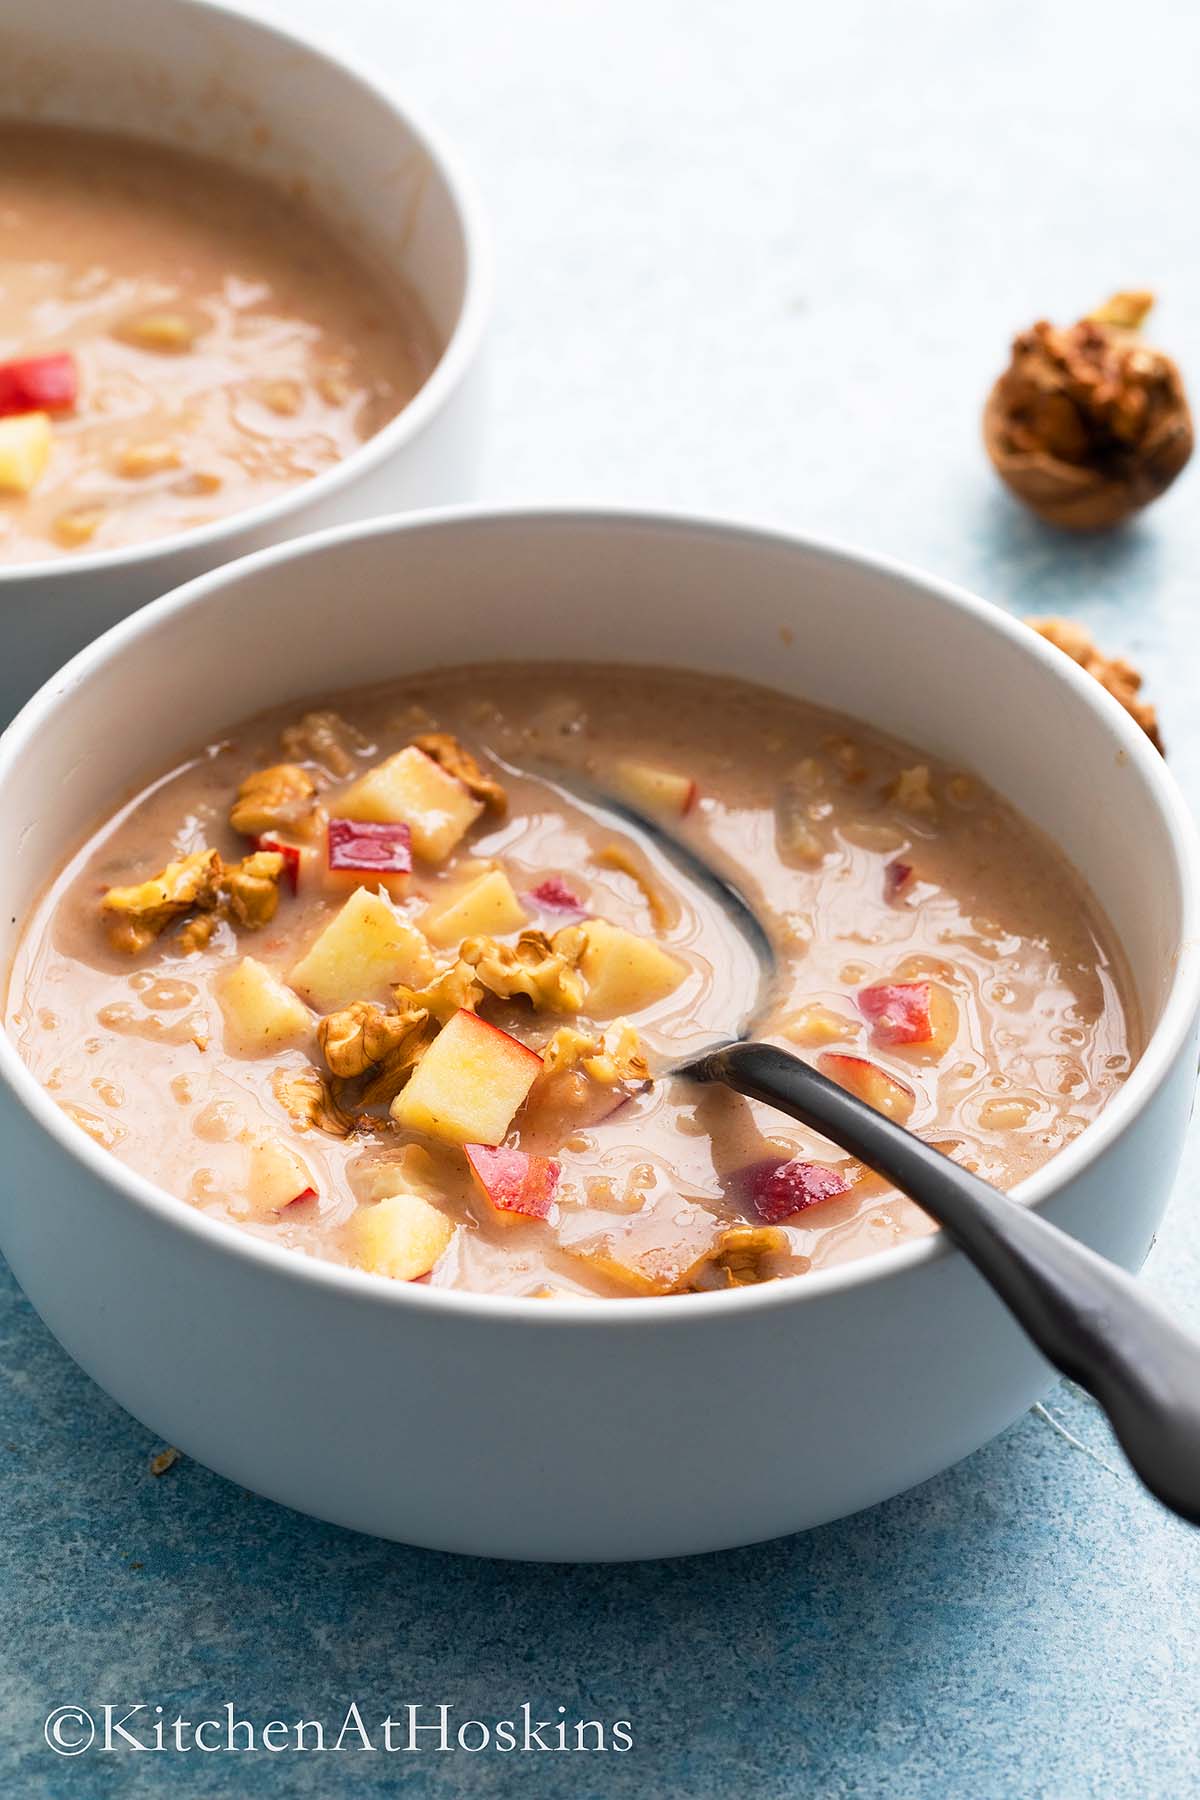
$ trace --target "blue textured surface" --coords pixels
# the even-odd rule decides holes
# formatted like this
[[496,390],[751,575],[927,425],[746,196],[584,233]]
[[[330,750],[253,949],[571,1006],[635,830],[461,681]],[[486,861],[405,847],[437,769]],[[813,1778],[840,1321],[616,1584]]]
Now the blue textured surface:
[[[1023,610],[1073,610],[1146,669],[1180,779],[1198,792],[1200,736],[1194,713],[1200,474],[1192,470],[1141,527],[1110,543],[1063,543],[1015,512],[995,488],[977,444],[977,409],[1012,329],[1042,312],[1074,316],[1115,286],[1151,284],[1165,295],[1159,331],[1200,381],[1200,265],[1193,206],[1200,163],[1200,19],[1171,4],[870,5],[851,0],[821,11],[762,1],[616,0],[585,9],[550,0],[345,1],[332,21],[318,0],[293,0],[288,16],[336,34],[438,116],[480,171],[497,229],[501,281],[487,496],[636,499],[771,518],[899,554]],[[7,1279],[0,1282],[0,1787],[16,1795],[339,1794],[348,1789],[419,1794],[674,1795],[1129,1798],[1197,1793],[1199,1539],[1164,1515],[1127,1476],[1092,1403],[1065,1386],[993,1445],[912,1495],[807,1536],[716,1558],[614,1569],[518,1568],[413,1552],[349,1535],[265,1504],[185,1461],[156,1481],[147,1468],[155,1443],[78,1373]],[[369,1724],[410,1702],[492,1720],[520,1707],[633,1722],[630,1754],[134,1754],[57,1759],[41,1744],[41,1720],[55,1704],[160,1704],[194,1718],[232,1701],[248,1719],[340,1718],[353,1698]],[[1200,1327],[1196,1137],[1147,1278]]]

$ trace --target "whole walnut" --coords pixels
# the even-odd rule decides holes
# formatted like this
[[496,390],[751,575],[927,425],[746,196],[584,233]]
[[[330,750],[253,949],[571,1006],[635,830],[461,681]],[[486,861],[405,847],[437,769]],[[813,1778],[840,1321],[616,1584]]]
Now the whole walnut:
[[1186,465],[1194,444],[1193,425],[1181,377],[1173,360],[1142,342],[1137,331],[1154,302],[1150,294],[1126,291],[1067,329],[1042,320],[1014,340],[1010,365],[991,390],[983,417],[984,440],[993,464],[1011,491],[1045,521],[1070,530],[1095,531],[1118,525],[1162,494]]

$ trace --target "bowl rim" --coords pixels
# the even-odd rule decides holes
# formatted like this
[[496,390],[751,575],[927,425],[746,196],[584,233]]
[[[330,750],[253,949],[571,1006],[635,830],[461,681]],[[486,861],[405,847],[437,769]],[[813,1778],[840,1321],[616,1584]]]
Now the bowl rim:
[[189,529],[79,555],[0,563],[0,584],[71,582],[94,573],[134,567],[186,552],[218,551],[221,545],[238,534],[276,526],[307,505],[320,504],[377,467],[418,436],[445,407],[477,357],[492,305],[494,285],[493,253],[477,187],[440,131],[387,84],[367,72],[352,56],[330,45],[319,31],[295,30],[223,0],[170,0],[177,8],[210,15],[231,26],[259,32],[293,54],[305,55],[325,65],[383,105],[405,129],[443,183],[463,237],[464,275],[457,319],[426,381],[392,419],[331,467],[258,505],[248,506]]
[[[1150,786],[1176,854],[1182,897],[1180,940],[1163,1011],[1127,1081],[1079,1137],[1009,1192],[1035,1208],[1084,1174],[1132,1127],[1184,1053],[1200,1007],[1200,838],[1182,792],[1158,751],[1119,703],[1092,677],[1003,608],[896,558],[756,521],[647,508],[567,503],[519,505],[458,505],[358,521],[274,545],[208,571],[123,619],[78,653],[34,694],[0,737],[0,786],[19,777],[27,743],[69,707],[71,693],[98,670],[121,660],[175,618],[259,571],[360,540],[508,525],[531,529],[599,526],[629,531],[675,532],[799,551],[832,567],[866,569],[893,583],[918,589],[1008,639],[1076,693],[1100,718]],[[0,1081],[58,1146],[97,1180],[184,1236],[261,1268],[264,1276],[294,1280],[365,1305],[428,1308],[481,1321],[615,1330],[638,1320],[646,1329],[779,1307],[812,1304],[961,1255],[942,1231],[799,1277],[707,1294],[648,1296],[547,1299],[403,1283],[259,1239],[231,1223],[202,1213],[105,1151],[59,1108],[20,1057],[8,1030],[0,1025]]]

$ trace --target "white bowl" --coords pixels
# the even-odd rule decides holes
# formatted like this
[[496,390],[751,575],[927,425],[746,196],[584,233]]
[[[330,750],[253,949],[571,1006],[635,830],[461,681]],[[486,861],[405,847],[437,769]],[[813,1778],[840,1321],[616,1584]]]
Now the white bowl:
[[[4,1038],[0,1043],[0,1121],[6,1153],[0,1241],[32,1303],[71,1355],[131,1412],[185,1452],[252,1489],[341,1524],[441,1549],[535,1559],[614,1559],[713,1550],[810,1526],[881,1500],[960,1459],[1014,1419],[1046,1388],[1050,1373],[964,1258],[934,1237],[837,1269],[751,1289],[686,1298],[541,1302],[406,1286],[275,1248],[201,1214],[113,1161],[58,1109]],[[7,958],[32,903],[70,849],[121,796],[242,715],[289,699],[471,658],[621,659],[746,677],[846,711],[982,774],[1059,842],[1086,876],[1125,944],[1150,1036],[1138,1066],[1099,1120],[1020,1191],[1064,1227],[1130,1270],[1141,1264],[1165,1204],[1193,1096],[1199,992],[1197,848],[1190,819],[1164,763],[1108,694],[1025,627],[981,601],[894,566],[794,538],[686,520],[614,513],[451,513],[339,530],[213,572],[116,627],[47,684],[0,740],[0,926]],[[133,714],[136,734],[111,728]]]
[[64,660],[114,622],[184,580],[261,546],[326,525],[470,496],[483,413],[478,353],[488,305],[488,260],[477,210],[444,145],[372,81],[314,43],[203,0],[5,0],[0,78],[0,116],[108,129],[201,151],[265,177],[304,182],[314,207],[381,268],[398,271],[418,293],[445,349],[430,378],[405,409],[340,464],[278,497],[193,530],[122,548],[22,564],[0,563],[0,614],[4,615],[6,653],[0,675],[0,725]]

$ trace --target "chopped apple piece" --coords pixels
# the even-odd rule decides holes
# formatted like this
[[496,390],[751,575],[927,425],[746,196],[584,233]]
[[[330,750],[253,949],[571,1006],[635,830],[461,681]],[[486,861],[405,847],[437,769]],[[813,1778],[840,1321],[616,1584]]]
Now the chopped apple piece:
[[435,900],[420,917],[420,927],[430,942],[442,948],[458,944],[466,937],[482,936],[497,937],[518,930],[527,922],[527,915],[506,874],[501,869],[491,869],[441,900]]
[[490,1147],[480,1144],[467,1144],[464,1150],[476,1184],[489,1206],[493,1217],[500,1223],[519,1223],[523,1219],[545,1219],[551,1210],[561,1175],[561,1167],[557,1160],[512,1149]]
[[697,784],[689,777],[639,761],[625,760],[615,765],[616,787],[632,802],[653,812],[673,813],[683,817],[694,805],[698,796]]
[[410,873],[412,866],[412,836],[410,828],[403,821],[387,822],[354,821],[344,818],[330,818],[327,830],[327,852],[329,869],[340,872],[381,873],[397,875]]
[[[410,874],[407,870],[399,871],[373,869],[369,872],[348,868],[330,867],[327,844],[303,844],[296,847],[298,858],[297,884],[305,893],[346,897],[364,886],[373,892],[381,890],[397,902],[405,901],[410,889]],[[283,850],[283,845],[274,842],[270,847]]]
[[457,1144],[499,1145],[542,1068],[541,1058],[515,1039],[464,1009],[454,1014],[425,1053],[409,1081],[392,1103],[391,1116],[399,1126]]
[[433,978],[434,960],[423,934],[397,914],[386,898],[363,887],[354,892],[291,971],[289,984],[318,1011],[331,1012],[356,1000],[373,998],[397,982],[420,988]]
[[590,919],[578,927],[585,944],[578,964],[587,984],[586,1012],[597,1019],[641,1011],[672,993],[687,975],[687,966],[652,941],[598,919]]
[[874,1040],[881,1045],[916,1049],[925,1054],[942,1055],[954,1041],[958,1027],[958,1008],[953,996],[939,983],[927,980],[879,983],[863,989],[858,996],[859,1009],[870,1023]]
[[349,1229],[356,1261],[360,1267],[396,1280],[411,1281],[429,1273],[448,1248],[455,1234],[455,1224],[427,1200],[413,1193],[402,1192],[384,1197],[372,1205],[360,1209],[351,1219]]
[[68,351],[14,360],[0,365],[0,415],[26,414],[38,411],[50,413],[69,410],[75,406],[78,388],[78,372],[74,356]]
[[52,434],[49,416],[43,410],[0,418],[0,494],[25,495],[32,490],[46,468],[52,445]]
[[766,1224],[776,1224],[825,1200],[850,1192],[852,1184],[840,1171],[829,1166],[795,1158],[781,1163],[768,1162],[747,1173],[751,1205]]
[[310,1170],[298,1153],[288,1144],[274,1135],[264,1135],[251,1140],[246,1194],[254,1213],[259,1216],[274,1214],[315,1190]]
[[780,1035],[804,1047],[815,1048],[834,1042],[851,1040],[863,1030],[858,1021],[839,1014],[819,1003],[808,1003],[786,1017],[779,1027]]
[[818,1060],[818,1069],[832,1080],[885,1115],[902,1124],[906,1123],[915,1107],[916,1095],[911,1088],[876,1064],[866,1059],[838,1052],[825,1052]]
[[254,958],[246,956],[222,975],[217,984],[217,996],[225,1021],[228,1035],[239,1050],[248,1053],[266,1051],[298,1041],[311,1033],[313,1022],[309,1010],[292,990],[282,983],[275,974]]
[[413,849],[426,861],[442,862],[484,810],[483,802],[473,797],[464,784],[415,746],[410,745],[363,775],[338,797],[339,815],[349,820],[384,823],[405,822],[411,829]]
[[427,1149],[414,1143],[408,1143],[386,1161],[372,1165],[357,1185],[363,1201],[384,1199],[397,1194],[415,1194],[435,1202],[446,1184],[437,1162]]

